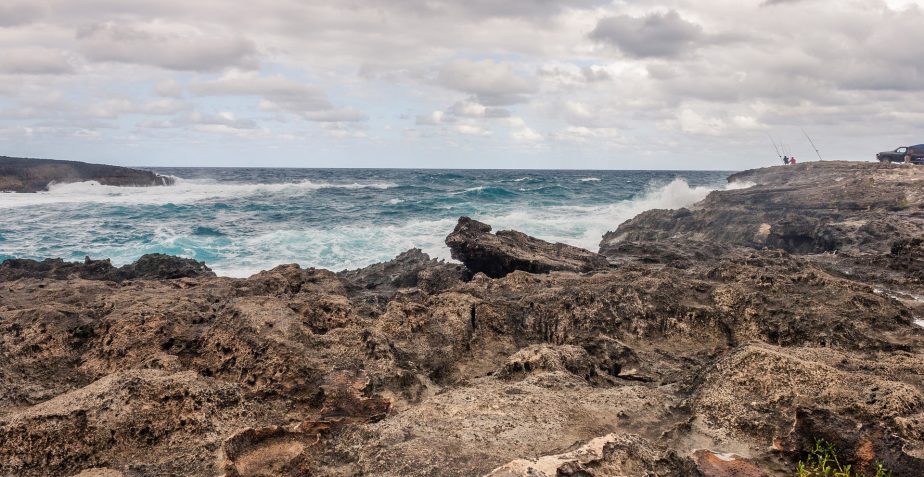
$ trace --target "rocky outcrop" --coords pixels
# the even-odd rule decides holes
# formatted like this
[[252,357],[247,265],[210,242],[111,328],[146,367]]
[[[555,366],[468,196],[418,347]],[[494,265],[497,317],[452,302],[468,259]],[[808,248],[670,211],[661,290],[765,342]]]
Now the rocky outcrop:
[[49,184],[91,181],[95,181],[103,185],[140,187],[141,186],[161,186],[173,184],[173,178],[159,175],[152,172],[124,167],[69,161],[42,159],[31,159],[0,156],[0,192],[35,192],[47,190]]
[[435,293],[449,288],[470,277],[470,272],[461,265],[447,263],[431,258],[419,249],[413,249],[399,255],[391,261],[374,264],[364,268],[339,272],[338,276],[347,281],[355,292],[391,298],[400,288],[419,288],[427,293]]
[[[590,252],[566,249],[520,234],[491,234],[489,226],[464,218],[448,241],[460,247],[465,266],[439,262],[414,249],[386,263],[338,273],[289,264],[241,280],[200,274],[171,280],[172,271],[199,270],[196,264],[163,257],[130,266],[135,279],[118,279],[120,270],[101,260],[84,263],[7,261],[0,272],[0,475],[251,476],[584,476],[641,475],[783,477],[819,436],[835,444],[853,468],[868,469],[877,459],[900,476],[917,474],[924,451],[924,293],[915,278],[921,260],[919,237],[898,237],[881,250],[850,234],[834,239],[855,244],[834,253],[808,254],[740,240],[742,228],[720,233],[640,219],[608,249],[609,264]],[[903,209],[871,208],[861,211],[870,222],[891,223],[897,214],[911,231],[920,205],[915,175],[898,182],[887,180],[896,170],[846,164],[841,175],[871,170],[874,185],[853,190],[859,195],[901,194],[910,200]],[[818,173],[821,188],[828,187],[836,167],[825,165],[783,182],[777,169],[747,176],[770,202],[796,185],[811,192],[811,173]],[[689,207],[689,213],[718,218],[723,197]],[[752,206],[762,221],[773,218],[756,200]],[[817,204],[807,216],[818,218],[824,208]],[[868,200],[847,195],[838,200]]]
[[461,217],[453,232],[445,239],[453,258],[462,261],[469,270],[476,273],[480,272],[494,278],[498,278],[517,270],[533,273],[548,273],[552,271],[587,272],[605,269],[609,266],[605,257],[576,247],[560,243],[552,244],[516,231],[501,231],[491,235],[491,226],[466,217]]
[[0,263],[0,282],[28,278],[64,280],[70,278],[80,278],[88,280],[104,280],[120,282],[124,280],[141,279],[171,279],[216,276],[204,263],[190,259],[161,254],[145,254],[135,262],[119,267],[114,267],[109,259],[95,260],[86,257],[83,263],[75,262],[66,262],[62,259],[46,259],[42,261],[27,259],[7,259]]
[[753,187],[713,192],[703,201],[689,208],[674,210],[654,210],[642,213],[604,236],[599,252],[608,256],[619,255],[619,243],[686,240],[726,243],[759,248],[774,248],[802,254],[827,252],[886,253],[895,241],[924,237],[924,171],[918,168],[867,163],[849,163],[828,161],[756,170],[733,175],[728,180],[738,183],[751,183]]

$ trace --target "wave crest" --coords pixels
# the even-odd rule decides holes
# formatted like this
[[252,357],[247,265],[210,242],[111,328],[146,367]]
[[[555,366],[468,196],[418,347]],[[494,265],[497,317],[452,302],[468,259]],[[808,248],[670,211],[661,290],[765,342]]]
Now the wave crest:
[[282,183],[259,183],[255,184],[235,183],[226,183],[209,180],[191,180],[176,178],[173,186],[123,187],[103,185],[95,181],[49,184],[49,190],[45,192],[16,194],[3,194],[3,200],[0,200],[0,208],[9,208],[51,204],[68,204],[91,203],[152,205],[165,204],[192,203],[205,200],[270,194],[297,195],[325,189],[389,189],[399,185],[391,182],[340,183],[305,181]]

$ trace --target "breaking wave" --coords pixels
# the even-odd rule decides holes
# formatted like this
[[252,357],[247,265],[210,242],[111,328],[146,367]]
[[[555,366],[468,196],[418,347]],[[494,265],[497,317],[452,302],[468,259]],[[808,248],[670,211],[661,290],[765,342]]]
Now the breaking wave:
[[316,182],[309,180],[285,183],[224,183],[211,180],[185,180],[174,176],[175,184],[171,186],[141,187],[123,187],[103,185],[95,181],[55,184],[49,184],[48,191],[31,194],[3,194],[0,198],[0,208],[6,208],[50,204],[100,203],[111,204],[164,204],[193,203],[199,201],[229,197],[235,198],[266,194],[280,194],[297,195],[325,189],[387,189],[399,186],[394,182],[344,183]]
[[463,214],[488,223],[496,230],[513,229],[553,242],[563,242],[596,251],[603,234],[647,209],[686,207],[702,199],[712,190],[745,186],[740,184],[725,185],[725,173],[694,173],[595,171],[594,176],[568,171],[537,171],[526,180],[522,172],[484,171],[303,171],[267,172],[258,177],[259,170],[224,171],[223,181],[208,178],[180,179],[171,187],[126,188],[105,186],[94,183],[58,184],[47,192],[35,194],[0,194],[0,237],[0,260],[7,257],[82,259],[86,254],[94,258],[111,258],[115,265],[129,263],[145,253],[166,253],[203,260],[220,275],[243,277],[286,262],[335,270],[356,268],[387,260],[408,249],[416,247],[437,258],[451,259],[443,240]]

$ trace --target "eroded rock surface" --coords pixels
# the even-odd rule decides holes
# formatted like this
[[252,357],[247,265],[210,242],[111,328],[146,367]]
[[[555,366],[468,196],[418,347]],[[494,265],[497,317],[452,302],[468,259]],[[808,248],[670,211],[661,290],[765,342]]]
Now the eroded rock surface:
[[559,243],[552,244],[516,231],[500,231],[495,234],[491,234],[491,226],[466,217],[461,217],[453,232],[445,239],[453,258],[461,261],[474,273],[480,272],[494,278],[499,278],[513,271],[518,270],[534,273],[547,273],[553,271],[587,272],[605,269],[609,266],[606,258],[598,254],[576,247]]
[[215,276],[213,272],[202,262],[184,258],[161,254],[145,254],[135,262],[119,267],[114,267],[109,259],[95,260],[86,257],[83,263],[75,262],[66,262],[62,259],[47,259],[40,261],[25,259],[10,259],[0,262],[0,282],[28,278],[48,278],[62,280],[70,278],[80,278],[90,280],[99,280],[118,281],[137,279],[170,279]]
[[[0,267],[0,475],[33,476],[220,476],[637,476],[785,476],[818,436],[835,443],[858,469],[880,460],[898,476],[915,476],[924,454],[924,293],[916,275],[921,258],[920,237],[900,234],[885,248],[854,235],[833,235],[836,244],[853,244],[824,255],[739,240],[744,227],[710,235],[639,218],[621,231],[631,234],[605,248],[610,263],[587,251],[555,255],[556,246],[517,234],[491,234],[486,225],[464,219],[448,241],[466,247],[467,266],[442,263],[414,249],[387,263],[339,273],[285,264],[242,280],[205,274],[174,278],[169,258],[131,268],[140,276],[125,280],[107,263],[18,262]],[[865,220],[901,224],[901,230],[913,231],[922,202],[917,186],[924,169],[825,164],[784,180],[795,169],[758,171],[747,175],[769,202],[797,187],[810,192],[813,172],[823,190],[836,175],[872,174],[867,188],[846,189],[861,195],[903,196],[905,208],[881,208],[878,201],[845,193],[838,201],[862,201]],[[715,218],[730,199],[719,196],[682,211]],[[779,224],[770,212],[756,212],[772,229]]]

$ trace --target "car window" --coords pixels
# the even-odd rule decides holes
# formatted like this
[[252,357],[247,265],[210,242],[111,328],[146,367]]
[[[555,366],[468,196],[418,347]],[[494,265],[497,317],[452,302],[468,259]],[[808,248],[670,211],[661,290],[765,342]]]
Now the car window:
[[901,147],[896,150],[897,153],[905,153],[907,150],[907,148],[905,147]]

